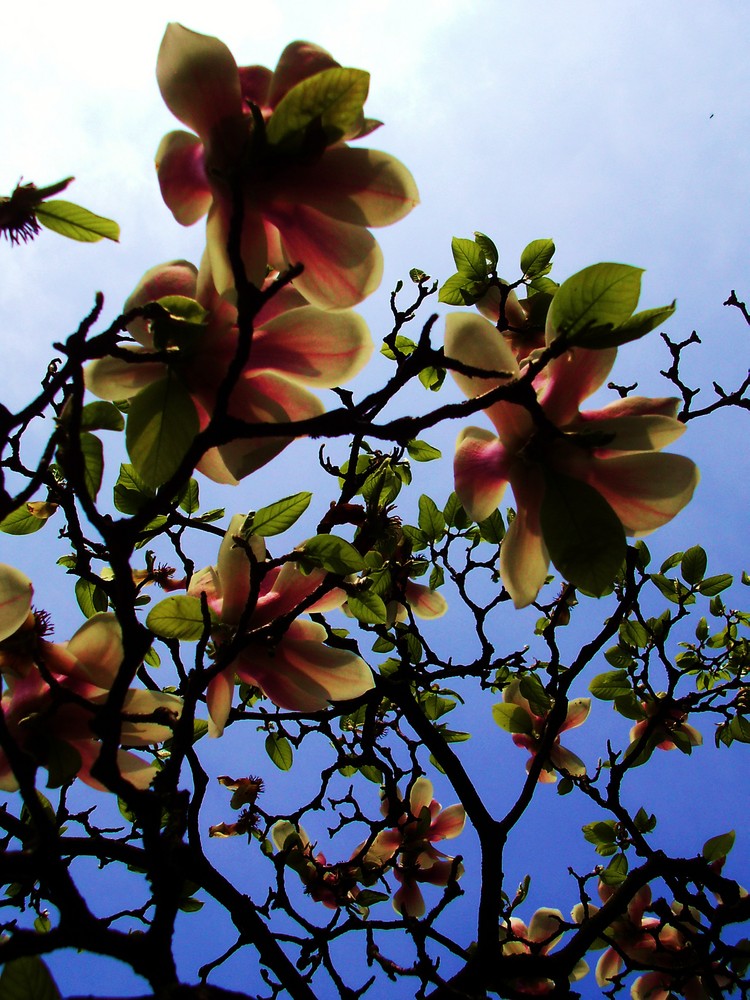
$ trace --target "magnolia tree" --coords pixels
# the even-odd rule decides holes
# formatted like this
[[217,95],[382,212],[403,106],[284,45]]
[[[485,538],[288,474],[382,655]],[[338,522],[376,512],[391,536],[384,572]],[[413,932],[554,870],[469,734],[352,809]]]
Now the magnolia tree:
[[[224,43],[173,24],[166,31],[156,66],[161,95],[184,129],[165,135],[157,153],[158,180],[165,203],[182,226],[207,218],[205,252],[199,265],[178,259],[148,269],[110,328],[97,329],[102,302],[56,350],[37,396],[16,414],[2,408],[2,531],[36,543],[57,532],[69,551],[34,584],[20,564],[0,566],[0,766],[3,899],[1,1000],[60,996],[44,956],[67,948],[129,965],[152,996],[341,997],[396,995],[441,998],[620,995],[653,1000],[748,995],[750,944],[741,937],[750,902],[726,861],[735,836],[720,825],[701,849],[666,849],[655,814],[633,803],[663,751],[700,757],[702,741],[750,743],[747,615],[722,603],[731,575],[707,575],[707,553],[695,544],[654,566],[642,537],[674,518],[691,499],[699,476],[692,459],[668,450],[691,422],[725,407],[749,409],[748,379],[698,410],[680,369],[685,343],[667,337],[669,397],[647,398],[613,382],[608,404],[585,410],[586,400],[609,379],[618,352],[668,320],[675,305],[637,312],[641,270],[624,264],[596,263],[558,283],[551,277],[553,241],[533,240],[513,272],[499,276],[497,246],[484,233],[452,240],[457,272],[440,283],[416,268],[390,297],[391,328],[379,348],[393,367],[385,382],[359,399],[343,385],[368,364],[374,341],[354,307],[379,286],[383,258],[369,228],[396,223],[418,202],[414,179],[397,159],[359,144],[381,124],[363,115],[369,77],[308,42],[288,45],[275,69],[238,65]],[[15,254],[45,226],[74,239],[118,238],[117,225],[61,199],[70,178],[46,188],[23,184],[0,203],[0,226]],[[566,889],[545,884],[545,857],[515,857],[544,797],[577,819],[584,863],[571,867]],[[293,493],[248,513],[248,482],[302,436],[326,487]],[[467,703],[492,767],[518,790],[509,808],[491,803],[449,713]],[[426,436],[457,434],[453,491],[434,497],[420,491],[421,463],[443,461]],[[43,609],[67,581],[82,613],[71,635]],[[512,644],[518,610],[534,605],[537,619],[520,649]],[[201,510],[205,480],[228,486],[224,509]],[[40,449],[28,441],[31,423],[44,415],[54,429]],[[200,967],[178,943],[187,935],[212,957]],[[406,390],[416,415],[389,416],[386,408]],[[435,297],[452,307],[443,331],[430,309]],[[531,912],[526,902],[531,880],[546,904]],[[447,809],[435,801],[433,783],[453,789]],[[281,775],[300,762],[308,768],[302,784]],[[333,389],[339,400],[327,411],[315,390]],[[446,372],[465,396],[442,392]],[[750,319],[733,292],[739,323]]]

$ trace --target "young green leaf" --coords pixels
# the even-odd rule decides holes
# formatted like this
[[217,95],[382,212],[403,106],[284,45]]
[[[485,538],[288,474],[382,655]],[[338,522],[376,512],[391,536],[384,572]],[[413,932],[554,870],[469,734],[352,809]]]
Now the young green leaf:
[[306,510],[312,498],[312,492],[300,492],[262,508],[256,512],[249,527],[249,533],[266,537],[272,536],[283,532],[293,525]]
[[168,374],[166,378],[156,381],[139,392],[131,401],[126,430],[126,443],[129,455],[138,475],[149,487],[156,488],[166,482],[178,467],[199,430],[199,421],[195,406],[186,388],[174,375]]
[[454,237],[451,244],[452,252],[458,273],[473,281],[484,282],[488,276],[487,260],[483,250],[477,243],[472,240]]
[[555,245],[552,239],[539,239],[533,241],[526,246],[521,255],[520,264],[524,277],[528,279],[538,279],[548,274],[552,266],[550,262],[555,251]]
[[24,535],[33,533],[39,530],[45,525],[47,518],[41,518],[33,513],[29,508],[29,504],[23,504],[6,516],[0,523],[0,531],[13,535]]
[[179,498],[179,506],[186,514],[191,515],[196,513],[199,509],[199,485],[196,479],[191,478],[184,488],[180,491]]
[[464,273],[458,272],[446,280],[439,290],[438,301],[445,304],[457,306],[470,306],[477,302],[485,293],[488,287],[486,280],[478,281],[469,277]]
[[120,235],[120,228],[116,222],[97,215],[82,207],[64,200],[51,200],[41,203],[35,210],[36,218],[43,226],[68,238],[82,242],[97,242],[103,238],[118,242]]
[[598,597],[608,593],[625,559],[627,548],[624,531],[620,520],[605,499],[593,488],[582,481],[545,468],[545,492],[540,515],[542,533],[553,564],[568,581],[588,594]]
[[97,400],[84,406],[81,413],[81,429],[90,431],[97,430],[105,430],[122,431],[124,427],[124,419],[121,413],[113,403]]
[[642,270],[628,265],[609,263],[601,263],[586,268],[567,279],[558,289],[551,303],[547,319],[547,342],[565,335],[569,344],[579,343],[582,335],[590,338],[593,334],[624,323],[632,314],[639,299]]
[[90,618],[97,613],[102,612],[106,612],[108,608],[108,598],[106,592],[102,590],[99,586],[87,580],[80,578],[76,581],[75,588],[75,595],[79,606],[86,618]]
[[86,488],[92,500],[95,500],[101,485],[103,475],[104,463],[102,442],[93,434],[85,432],[80,435],[80,444],[84,465],[84,476]]
[[414,461],[421,462],[427,462],[432,461],[441,457],[441,452],[436,448],[424,441],[416,439],[407,443],[407,450],[409,455]]
[[53,978],[44,962],[35,954],[14,959],[6,963],[0,976],[0,1000],[61,1000],[61,995]]
[[387,620],[387,611],[386,606],[382,598],[372,591],[360,589],[347,595],[347,606],[352,615],[359,621],[366,624],[384,624]]
[[[164,639],[178,639],[184,641],[199,641],[203,635],[204,625],[201,602],[198,598],[187,595],[173,595],[161,601],[152,608],[146,619],[146,625],[154,634]],[[209,617],[212,624],[217,622],[215,613],[209,609]]]
[[298,555],[301,560],[320,567],[330,572],[345,576],[352,573],[361,572],[365,567],[365,562],[361,554],[347,541],[331,534],[320,534],[308,539],[298,551]]
[[331,67],[303,80],[286,93],[273,112],[266,128],[266,138],[271,145],[278,146],[283,143],[288,147],[299,145],[308,126],[319,121],[329,143],[336,142],[354,132],[358,132],[362,119],[363,106],[368,95],[370,78],[369,73],[358,69]]
[[512,734],[528,734],[532,732],[533,724],[530,715],[519,706],[509,703],[501,702],[492,707],[493,719],[500,728]]
[[419,500],[419,516],[418,521],[420,529],[428,540],[433,541],[438,541],[445,533],[445,520],[442,512],[440,512],[435,503],[429,496],[423,494]]
[[282,771],[288,771],[292,767],[293,759],[293,752],[292,747],[288,739],[283,735],[276,733],[269,733],[266,738],[265,743],[265,748],[268,755],[272,762]]
[[479,231],[474,231],[474,240],[483,252],[489,269],[495,270],[497,266],[499,257],[498,249],[492,239]]

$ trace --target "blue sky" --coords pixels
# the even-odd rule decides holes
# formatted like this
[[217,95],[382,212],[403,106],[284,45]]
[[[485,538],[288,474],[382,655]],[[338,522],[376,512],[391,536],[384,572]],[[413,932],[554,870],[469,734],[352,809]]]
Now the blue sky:
[[[750,297],[747,267],[748,85],[746,50],[750,11],[743,0],[690,5],[674,0],[623,3],[480,0],[468,4],[382,0],[374,7],[326,0],[255,3],[135,3],[118,12],[94,3],[53,4],[45,0],[4,11],[0,50],[1,193],[8,193],[21,176],[42,185],[74,173],[70,198],[122,224],[120,245],[75,245],[50,234],[14,251],[1,244],[0,318],[5,332],[6,405],[25,403],[50,358],[50,343],[71,331],[90,307],[96,289],[106,294],[105,318],[113,318],[145,269],[177,256],[199,261],[204,226],[181,229],[161,202],[152,159],[162,134],[178,126],[160,99],[154,76],[156,53],[167,20],[222,37],[240,62],[273,65],[285,44],[297,37],[319,42],[343,63],[372,71],[368,113],[386,122],[370,143],[400,157],[419,184],[422,203],[408,219],[378,236],[387,260],[382,290],[361,307],[376,340],[390,329],[387,293],[415,265],[443,280],[451,273],[450,238],[482,230],[496,240],[507,277],[515,278],[519,253],[531,239],[552,236],[558,247],[553,275],[558,280],[596,261],[619,261],[645,267],[642,308],[678,301],[678,311],[666,329],[677,340],[696,329],[704,342],[686,361],[686,372],[710,399],[712,378],[731,388],[747,367],[747,330],[736,312],[721,306],[732,288]],[[745,553],[737,541],[747,533],[745,413],[692,424],[675,449],[696,459],[704,477],[694,504],[648,543],[658,558],[699,541],[710,552],[710,571],[741,573]],[[306,467],[315,483],[315,448],[303,441],[229,496],[203,486],[206,506],[226,504],[229,512],[255,507],[289,493],[289,477]],[[657,371],[670,361],[657,334],[623,349],[613,376],[620,383],[636,381],[646,396],[670,393]],[[589,817],[562,819],[559,798],[551,791],[529,837],[564,874],[564,858],[554,854]],[[661,754],[646,794],[659,803],[667,786],[677,807],[695,778],[679,754]],[[443,500],[451,487],[450,460],[456,428],[427,436],[445,452],[443,462],[420,467],[412,507],[421,491]],[[461,758],[477,765],[507,737],[467,714],[467,727],[482,730]],[[33,573],[43,565],[32,545],[2,537],[0,557]],[[736,790],[724,766],[712,776],[719,808],[746,808],[747,787]],[[694,854],[706,837],[686,834],[680,807],[667,811],[663,825]],[[532,902],[569,908],[574,899],[553,899],[558,874],[534,893]],[[414,413],[434,401],[414,390],[396,409]],[[612,718],[601,704],[589,730],[602,740]],[[507,628],[521,639],[535,615],[528,611]],[[522,777],[518,761],[504,754],[516,766],[497,808]],[[369,386],[388,370],[384,362],[355,385]],[[565,741],[581,753],[587,740],[583,729]],[[59,627],[59,639],[78,626],[78,611],[67,608],[71,628]],[[747,833],[740,832],[737,857],[748,859]],[[449,787],[436,781],[444,805],[456,801]],[[76,965],[60,971],[72,989]],[[448,624],[439,624],[435,635],[450,642]],[[712,817],[692,816],[700,832]],[[450,385],[440,399],[460,398]],[[221,848],[234,858],[239,849],[232,843]],[[735,768],[745,748],[735,747]]]

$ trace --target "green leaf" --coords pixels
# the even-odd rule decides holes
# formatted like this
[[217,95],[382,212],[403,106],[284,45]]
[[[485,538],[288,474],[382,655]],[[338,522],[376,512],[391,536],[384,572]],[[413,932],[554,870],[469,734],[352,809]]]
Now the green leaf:
[[383,778],[382,770],[373,765],[361,765],[359,769],[360,774],[368,780],[377,785],[382,784]]
[[616,887],[620,885],[625,881],[628,871],[628,862],[625,854],[618,854],[613,857],[608,866],[600,875],[601,881],[606,885],[612,887]]
[[122,431],[124,427],[124,419],[121,413],[113,403],[104,401],[95,401],[84,406],[81,413],[81,430],[105,430]]
[[120,236],[120,228],[116,222],[97,215],[82,207],[64,200],[50,200],[42,203],[35,209],[36,218],[43,226],[68,238],[83,242],[96,242],[104,238],[117,242]]
[[368,72],[352,68],[332,67],[305,79],[289,90],[276,107],[266,127],[267,141],[272,145],[284,144],[293,147],[301,143],[306,128],[319,121],[329,143],[336,142],[354,130],[360,124],[364,104],[368,95],[370,77]]
[[429,588],[432,590],[436,590],[444,584],[444,572],[442,567],[435,565],[431,571],[429,579]]
[[179,901],[179,910],[186,913],[197,912],[204,906],[204,902],[193,897],[186,897]]
[[504,730],[512,734],[530,734],[533,729],[533,723],[529,713],[519,706],[511,703],[500,702],[492,707],[492,713],[495,723]]
[[281,533],[293,525],[307,508],[312,498],[312,492],[299,492],[260,509],[254,515],[248,529],[248,533],[268,537]]
[[555,250],[555,245],[552,239],[537,239],[528,244],[521,254],[520,263],[521,269],[525,278],[530,279],[540,278],[548,273],[552,266],[550,262]]
[[104,464],[102,443],[96,436],[87,432],[80,434],[80,444],[84,465],[84,478],[87,491],[94,501],[101,486]]
[[482,540],[494,544],[499,545],[505,536],[505,527],[502,514],[497,510],[487,518],[479,523],[479,529]]
[[472,522],[459,500],[456,493],[452,491],[444,507],[443,514],[447,525],[462,530],[468,527]]
[[475,304],[485,293],[488,286],[486,281],[477,281],[460,272],[447,279],[439,290],[438,301],[445,304],[457,306],[469,306]]
[[404,525],[402,530],[405,536],[411,543],[414,551],[418,551],[428,546],[428,539],[426,535],[421,529],[411,525]]
[[656,816],[653,814],[648,814],[642,806],[638,811],[634,818],[635,825],[639,832],[643,833],[647,833],[651,832],[655,829],[657,822]]
[[651,637],[648,631],[640,622],[633,620],[629,620],[620,624],[619,631],[619,637],[627,644],[636,648],[645,648],[651,643]]
[[733,576],[730,574],[722,574],[706,578],[698,585],[697,589],[703,596],[714,597],[731,586],[733,582]]
[[416,439],[407,443],[407,450],[409,455],[414,461],[421,462],[428,462],[440,458],[442,453],[436,448],[424,441]]
[[594,334],[625,322],[632,314],[639,299],[642,270],[628,265],[612,263],[602,263],[587,267],[572,276],[560,285],[551,303],[546,326],[553,339],[565,334],[569,344],[582,343],[581,337],[591,338]]
[[293,752],[292,747],[288,739],[283,735],[276,733],[269,733],[266,738],[265,743],[265,748],[268,755],[272,762],[282,771],[287,771],[291,769],[293,761]]
[[629,652],[621,646],[617,645],[609,648],[605,651],[604,656],[608,663],[612,666],[621,670],[626,669],[632,666],[634,662],[633,658]]
[[488,271],[486,256],[482,248],[472,240],[454,237],[451,244],[454,260],[459,274],[475,282],[483,282],[487,279]]
[[545,491],[540,514],[542,533],[553,564],[568,581],[588,594],[599,597],[608,592],[624,561],[627,550],[624,530],[618,517],[604,498],[594,489],[582,481],[545,468]]
[[108,608],[108,598],[106,592],[102,590],[99,586],[87,580],[79,578],[76,582],[75,587],[75,595],[79,606],[86,618],[91,618],[95,614],[101,612],[106,612]]
[[497,247],[491,238],[480,232],[474,231],[474,240],[484,253],[489,269],[492,270],[496,269],[499,256]]
[[445,369],[433,366],[427,366],[419,372],[418,377],[422,385],[427,389],[434,392],[440,389],[445,379],[446,373]]
[[47,736],[47,761],[46,766],[48,773],[47,788],[58,788],[70,781],[77,775],[82,766],[82,758],[78,750],[71,744],[62,739]]
[[[402,335],[397,335],[394,342],[395,349],[403,355],[407,356],[411,355],[416,349],[417,345],[413,340]],[[393,361],[397,360],[397,356],[389,345],[384,342],[380,352],[386,358]],[[360,456],[366,460],[368,456]]]
[[6,963],[0,976],[0,1000],[61,1000],[61,995],[45,963],[37,956],[25,956]]
[[384,624],[387,620],[387,610],[383,599],[371,590],[360,589],[347,595],[347,606],[352,615],[359,621],[366,624]]
[[680,571],[683,578],[688,584],[697,584],[703,579],[707,566],[707,556],[705,550],[700,546],[693,546],[684,552],[681,562],[681,566]]
[[199,509],[199,485],[196,479],[191,478],[184,488],[180,491],[179,498],[179,506],[186,514],[191,515],[196,513]]
[[582,333],[576,339],[576,344],[591,349],[598,349],[619,346],[641,338],[664,322],[674,314],[676,307],[676,300],[671,305],[642,311],[614,327],[606,325],[598,329]]
[[166,482],[176,470],[200,429],[198,417],[194,404],[186,388],[171,372],[167,377],[150,384],[131,399],[126,432],[126,443],[129,455],[137,473],[148,486],[155,488]]
[[424,494],[419,498],[419,514],[418,523],[420,529],[428,540],[433,541],[437,541],[444,536],[446,527],[444,517],[437,507],[434,501],[428,496]]
[[[184,641],[199,641],[203,635],[204,624],[200,599],[187,595],[173,595],[161,601],[152,608],[146,619],[146,625],[154,634],[164,639],[176,639]],[[215,613],[209,608],[209,616],[212,626],[218,622]]]
[[36,517],[28,508],[27,504],[23,504],[6,516],[0,523],[0,531],[13,535],[24,535],[33,533],[41,529],[45,524],[47,519]]
[[301,561],[321,567],[327,571],[344,576],[364,570],[365,566],[364,558],[350,543],[332,534],[320,534],[308,539],[298,553],[298,557]]
[[616,850],[617,837],[617,833],[615,821],[611,820],[604,820],[587,824],[582,827],[582,831],[587,842],[595,845],[597,852],[601,855],[606,856],[614,854]]
[[736,835],[734,829],[729,832],[715,836],[706,841],[703,846],[702,853],[703,858],[710,862],[719,861],[727,857],[734,845]]
[[613,700],[618,697],[631,695],[632,687],[626,670],[616,670],[599,674],[590,682],[589,689],[592,695],[602,700]]

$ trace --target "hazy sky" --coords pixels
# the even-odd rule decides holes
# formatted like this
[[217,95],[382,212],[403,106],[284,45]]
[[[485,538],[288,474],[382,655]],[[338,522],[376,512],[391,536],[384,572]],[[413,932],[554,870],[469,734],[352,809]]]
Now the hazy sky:
[[[423,203],[406,221],[378,235],[386,255],[385,285],[363,308],[376,338],[389,331],[387,291],[415,265],[443,280],[451,273],[450,238],[482,229],[498,243],[506,277],[516,279],[519,252],[533,238],[552,236],[559,247],[552,276],[560,280],[588,264],[611,259],[645,267],[643,308],[678,300],[678,313],[666,329],[677,340],[697,330],[705,343],[686,367],[708,395],[713,377],[730,389],[747,367],[748,335],[738,315],[722,306],[731,288],[748,297],[748,36],[750,8],[745,0],[687,4],[682,0],[480,0],[476,2],[388,0],[365,4],[328,0],[265,2],[137,2],[124,5],[41,2],[11,5],[3,14],[0,36],[0,194],[8,194],[20,177],[41,185],[75,174],[69,198],[122,224],[120,245],[76,245],[49,233],[24,248],[1,246],[0,317],[4,334],[5,403],[24,403],[51,356],[49,345],[75,328],[100,288],[106,295],[105,316],[113,318],[145,269],[170,258],[200,259],[204,227],[179,228],[161,200],[153,168],[153,155],[163,133],[179,126],[161,101],[153,71],[164,26],[170,19],[224,39],[240,64],[274,64],[286,43],[300,37],[323,44],[343,64],[366,68],[373,74],[367,113],[386,122],[369,142],[402,158],[416,177]],[[661,554],[702,541],[711,554],[711,571],[743,569],[737,538],[747,535],[746,492],[737,487],[748,473],[747,424],[734,416],[690,428],[676,449],[698,460],[704,477],[696,502],[651,544]],[[671,394],[657,372],[670,362],[657,334],[623,350],[613,377],[621,383],[637,380],[644,395]],[[254,476],[251,499],[242,489],[215,501],[239,511],[289,493],[282,460]],[[416,492],[448,493],[454,428],[445,429],[440,440],[446,462],[421,470],[428,478]],[[2,560],[24,566],[25,547],[2,538]],[[314,463],[313,450],[295,444],[297,461]],[[415,393],[408,400],[412,413],[433,401]]]

